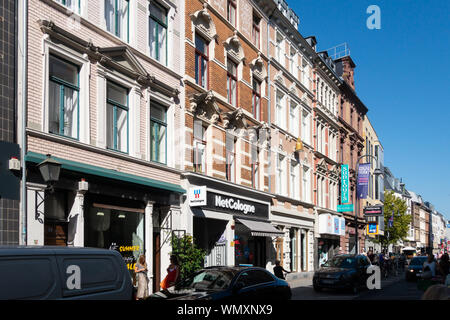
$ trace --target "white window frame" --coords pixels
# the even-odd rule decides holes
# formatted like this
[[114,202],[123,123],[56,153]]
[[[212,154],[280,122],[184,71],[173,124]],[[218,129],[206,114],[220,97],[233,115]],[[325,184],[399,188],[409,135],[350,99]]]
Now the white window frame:
[[302,112],[302,141],[306,142],[307,144],[311,145],[311,123],[310,116],[311,118],[311,113],[305,109],[303,109]]
[[[282,91],[278,89],[276,91],[276,123],[280,128],[285,129],[286,125],[286,115],[285,111],[286,105],[286,94]],[[279,94],[281,97],[280,101],[279,98]]]
[[294,135],[297,138],[299,135],[299,109],[300,109],[299,105],[295,100],[291,98],[290,100],[289,111],[289,129],[290,133]]
[[[141,90],[134,80],[114,71],[110,71],[102,66],[98,66],[97,71],[97,146],[107,149],[107,123],[106,119],[107,113],[107,82],[110,81],[115,83],[127,89],[128,91],[128,155],[138,158],[141,158],[140,149],[140,112]],[[148,151],[148,161],[150,156]]]
[[43,53],[42,88],[43,92],[42,111],[42,131],[49,133],[49,121],[48,117],[49,111],[49,56],[52,55],[68,61],[78,66],[79,68],[79,89],[79,122],[78,131],[79,135],[78,141],[83,143],[90,144],[90,125],[89,102],[90,85],[89,81],[90,77],[90,62],[87,55],[79,53],[62,45],[52,43],[47,35],[43,39]]

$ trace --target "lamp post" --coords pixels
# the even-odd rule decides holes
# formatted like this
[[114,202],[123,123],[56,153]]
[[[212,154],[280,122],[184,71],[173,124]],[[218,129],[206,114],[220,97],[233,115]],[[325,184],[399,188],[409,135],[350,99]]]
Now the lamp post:
[[[378,159],[376,156],[370,155],[363,155],[359,157],[358,158],[356,164],[356,189],[355,210],[355,216],[354,220],[355,226],[355,254],[358,254],[358,226],[357,221],[359,210],[359,199],[357,191],[358,181],[359,163],[362,158],[364,158],[368,157],[374,159],[377,165],[373,173],[374,176],[378,176],[382,174],[382,172],[380,168],[378,168]],[[368,163],[371,163],[370,159]],[[369,170],[369,174],[370,176],[370,172]]]

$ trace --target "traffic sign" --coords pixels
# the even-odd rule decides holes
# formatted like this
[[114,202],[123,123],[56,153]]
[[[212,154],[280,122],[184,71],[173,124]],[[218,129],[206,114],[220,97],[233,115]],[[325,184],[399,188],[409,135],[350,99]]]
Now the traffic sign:
[[344,204],[342,205],[337,205],[337,212],[347,212],[351,211],[352,212],[354,211],[354,207],[353,204]]

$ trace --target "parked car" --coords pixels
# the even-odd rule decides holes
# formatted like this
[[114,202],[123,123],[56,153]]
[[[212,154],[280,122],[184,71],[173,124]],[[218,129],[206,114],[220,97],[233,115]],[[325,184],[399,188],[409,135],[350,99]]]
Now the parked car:
[[11,246],[9,247],[0,247],[0,300],[13,300],[30,299],[34,300],[47,299],[84,299],[131,300],[133,293],[132,281],[124,261],[119,252],[113,250],[90,248],[59,247],[47,246],[40,247],[36,246]]
[[405,270],[405,277],[406,281],[415,280],[417,279],[417,275],[422,273],[423,265],[427,260],[427,256],[417,256],[412,258],[409,264]]
[[315,291],[320,291],[324,288],[333,289],[350,289],[353,293],[357,293],[361,288],[366,287],[366,282],[369,276],[367,273],[367,269],[371,264],[367,256],[361,255],[341,254],[343,255],[337,255],[330,259],[315,272],[313,278],[313,287]]
[[153,300],[165,299],[176,300],[241,300],[272,299],[289,300],[291,297],[291,291],[290,287],[286,281],[278,278],[265,269],[258,267],[219,267],[205,268],[189,276],[174,286],[150,295],[148,299]]

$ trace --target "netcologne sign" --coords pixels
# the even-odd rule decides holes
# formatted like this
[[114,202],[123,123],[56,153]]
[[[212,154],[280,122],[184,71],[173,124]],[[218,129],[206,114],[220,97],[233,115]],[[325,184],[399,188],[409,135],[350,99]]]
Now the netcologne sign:
[[245,214],[254,214],[256,209],[254,205],[242,203],[239,199],[235,200],[234,198],[222,198],[222,196],[216,194],[215,199],[215,206],[229,209],[233,210],[240,211]]
[[198,187],[193,187],[189,188],[188,192],[188,196],[189,204],[191,207],[198,206],[203,206],[207,204],[207,193],[206,186],[196,186]]
[[263,218],[267,219],[269,216],[269,205],[240,198],[232,196],[220,194],[212,192],[207,192],[207,204],[202,207],[218,211],[223,211],[227,213],[237,214],[242,215]]

